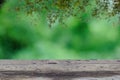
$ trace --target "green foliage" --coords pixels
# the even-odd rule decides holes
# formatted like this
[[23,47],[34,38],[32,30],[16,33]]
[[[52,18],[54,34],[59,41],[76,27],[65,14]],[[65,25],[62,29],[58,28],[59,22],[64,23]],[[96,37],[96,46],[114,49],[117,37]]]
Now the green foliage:
[[89,16],[93,17],[97,17],[101,18],[99,17],[110,19],[112,17],[113,17],[117,16],[119,20],[120,18],[120,1],[118,0],[93,0],[95,1],[87,0],[16,0],[16,2],[17,2],[15,6],[14,5],[15,10],[19,12],[22,11],[29,15],[30,15],[37,12],[38,14],[39,12],[39,15],[45,14],[46,16],[47,21],[48,19],[48,23],[51,28],[52,24],[56,23],[57,20],[60,23],[65,24],[64,22],[66,18],[68,18],[72,16],[77,17],[79,19],[81,19],[81,15],[79,14],[84,13],[88,13],[88,10],[90,15]]
[[[119,25],[114,24],[113,22],[117,23],[118,19],[118,15],[117,17],[111,17],[111,21],[107,22],[106,20],[100,18],[101,17],[106,17],[105,15],[111,13],[108,13],[102,14],[98,9],[96,10],[97,2],[90,0],[37,0],[24,0],[8,0],[5,4],[0,11],[0,58],[3,59],[120,59],[120,23],[118,23]],[[55,28],[48,28],[46,23],[48,20],[49,24],[51,19],[47,18],[49,17],[52,18],[54,24],[51,25]],[[69,27],[61,27],[63,23],[64,23]],[[95,13],[93,14],[94,11],[101,13],[99,15]],[[103,12],[107,11],[106,9],[102,8],[99,8],[104,11]],[[62,21],[63,22],[62,24],[58,24]],[[52,1],[55,2],[53,6]],[[73,9],[71,8],[74,3]],[[103,3],[98,5],[102,5],[103,8]],[[47,8],[44,8],[46,4]],[[57,18],[53,19],[55,18],[57,13]],[[77,7],[80,6],[80,8]],[[79,1],[81,2],[76,2]],[[84,6],[83,8],[81,7]],[[36,9],[38,10],[33,10]],[[28,12],[31,11],[30,13]],[[112,15],[115,16],[117,15]],[[55,24],[54,22],[55,19]]]

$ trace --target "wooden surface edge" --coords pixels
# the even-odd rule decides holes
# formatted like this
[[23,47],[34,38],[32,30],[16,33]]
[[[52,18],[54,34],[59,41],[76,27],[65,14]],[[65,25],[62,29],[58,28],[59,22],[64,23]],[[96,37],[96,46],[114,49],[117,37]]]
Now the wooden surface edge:
[[[101,78],[106,78],[111,77],[111,79],[109,80],[120,80],[120,61],[118,60],[0,60],[0,80],[33,80],[38,77],[39,77],[39,80],[72,80],[82,80],[81,77],[85,77],[86,79],[84,80],[92,80],[87,78],[92,77],[97,78],[94,80],[99,80],[100,77]],[[43,79],[43,78],[47,78],[48,79]],[[35,78],[34,79],[33,79],[31,78]],[[77,79],[74,79],[75,78]],[[103,79],[100,79],[101,80]]]
[[35,71],[44,73],[49,72],[47,73],[52,72],[56,72],[54,71],[63,72],[81,72],[85,71],[83,72],[89,71],[87,72],[91,71],[95,72],[93,71],[120,71],[120,60],[0,60],[0,71]]

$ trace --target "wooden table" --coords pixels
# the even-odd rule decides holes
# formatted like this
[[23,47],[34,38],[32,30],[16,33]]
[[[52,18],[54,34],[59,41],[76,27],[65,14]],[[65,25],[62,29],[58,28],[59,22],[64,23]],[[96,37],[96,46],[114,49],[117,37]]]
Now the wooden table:
[[0,63],[0,80],[120,80],[120,60],[82,60],[84,61],[78,60],[45,60],[33,60],[29,61],[23,60],[1,60]]

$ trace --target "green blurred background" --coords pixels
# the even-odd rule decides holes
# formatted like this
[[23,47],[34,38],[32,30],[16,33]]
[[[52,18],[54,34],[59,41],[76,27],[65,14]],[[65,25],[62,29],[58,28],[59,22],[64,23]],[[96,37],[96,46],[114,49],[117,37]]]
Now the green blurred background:
[[[82,16],[82,20],[79,20],[75,17],[71,17],[65,20],[67,22],[65,22],[67,26],[66,28],[63,24],[55,23],[50,29],[45,18],[44,14],[41,16],[36,13],[35,13],[31,16],[27,16],[23,13],[16,14],[14,11],[9,10],[10,6],[12,6],[15,0],[12,0],[5,3],[0,10],[0,59],[20,59],[24,60],[45,59],[78,59],[82,60],[91,59],[120,59],[120,25],[113,24],[115,23],[117,18],[113,18],[112,21],[109,22],[105,20],[92,18],[89,16],[89,12],[87,13],[79,14]],[[83,20],[85,20],[87,21],[83,21]]]

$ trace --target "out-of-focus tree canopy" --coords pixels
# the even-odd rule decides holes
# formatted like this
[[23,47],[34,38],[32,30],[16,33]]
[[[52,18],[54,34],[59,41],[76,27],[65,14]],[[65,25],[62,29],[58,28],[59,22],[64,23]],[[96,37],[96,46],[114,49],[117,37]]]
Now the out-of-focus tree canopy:
[[[6,0],[2,6],[0,10],[0,58],[3,59],[120,59],[120,25],[119,20],[120,16],[120,1],[118,0]],[[50,28],[49,29],[48,24],[53,27],[54,28]],[[68,27],[62,27],[66,25]]]

